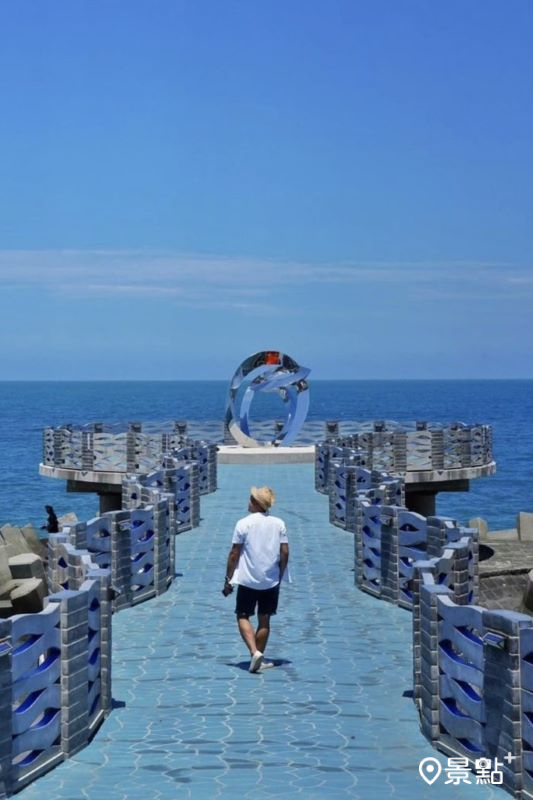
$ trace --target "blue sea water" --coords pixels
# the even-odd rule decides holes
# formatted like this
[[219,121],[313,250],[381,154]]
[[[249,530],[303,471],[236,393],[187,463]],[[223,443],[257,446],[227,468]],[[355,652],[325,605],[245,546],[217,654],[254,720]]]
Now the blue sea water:
[[[44,521],[44,503],[53,504],[58,514],[74,510],[80,519],[90,518],[97,513],[97,499],[94,495],[66,494],[64,482],[39,477],[38,470],[42,449],[42,429],[47,425],[98,421],[117,422],[131,420],[162,421],[174,419],[211,420],[223,418],[227,383],[220,381],[133,382],[0,382],[0,524],[33,522],[37,526]],[[453,515],[463,522],[474,516],[484,516],[492,529],[514,527],[517,511],[533,511],[533,380],[496,381],[311,381],[310,419],[370,420],[379,419],[480,422],[492,424],[494,433],[494,450],[498,468],[496,476],[473,481],[469,493],[440,494],[437,513]],[[281,402],[275,398],[264,398],[253,410],[259,419],[281,415]],[[254,480],[251,466],[250,483]]]

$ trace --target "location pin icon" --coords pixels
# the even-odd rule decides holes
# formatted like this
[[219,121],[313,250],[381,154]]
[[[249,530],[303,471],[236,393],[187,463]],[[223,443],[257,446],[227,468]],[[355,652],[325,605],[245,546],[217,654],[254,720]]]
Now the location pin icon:
[[421,760],[419,767],[419,771],[422,778],[431,786],[438,778],[442,771],[442,767],[440,763],[436,758],[429,757]]

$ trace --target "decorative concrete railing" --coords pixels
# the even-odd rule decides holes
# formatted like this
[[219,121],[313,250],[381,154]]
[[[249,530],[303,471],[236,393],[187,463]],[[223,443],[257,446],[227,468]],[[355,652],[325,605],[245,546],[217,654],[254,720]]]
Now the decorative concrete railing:
[[177,534],[198,526],[200,518],[199,468],[195,462],[183,463],[177,459],[166,456],[163,460],[164,467],[146,475],[137,475],[131,478],[125,477],[122,482],[122,508],[136,508],[143,504],[152,502],[154,491],[159,492],[164,496],[169,495],[170,528]]
[[[328,460],[329,517],[332,524],[354,533],[355,582],[360,589],[404,607],[413,608],[414,565],[417,561],[440,555],[444,546],[462,539],[469,540],[470,555],[462,577],[457,574],[453,576],[454,597],[457,602],[472,602],[478,597],[479,581],[479,549],[477,529],[461,527],[451,518],[435,516],[427,518],[404,507],[404,486],[402,478],[355,465],[360,455],[351,449],[344,459],[337,454]],[[444,561],[439,581],[447,586],[452,584],[452,567],[444,570]],[[320,456],[317,447],[317,462]]]
[[148,471],[158,465],[158,456],[180,447],[184,444],[186,435],[186,424],[181,422],[166,423],[163,427],[153,423],[129,422],[126,427],[119,424],[94,423],[81,426],[67,425],[45,428],[43,435],[43,464],[52,466],[91,471],[126,472]]
[[[112,584],[116,595],[113,601],[114,611],[133,605],[165,592],[174,577],[175,549],[175,535],[198,525],[200,520],[198,478],[198,465],[193,462],[187,463],[166,457],[167,467],[150,474],[123,478],[123,510],[105,513],[95,519],[63,527],[62,534],[50,535],[49,584],[55,589],[77,587],[86,567],[85,559],[89,559],[99,566],[110,570]],[[66,544],[71,545],[71,550],[65,549]]]
[[83,747],[89,740],[111,707],[111,636],[110,571],[97,569],[87,563],[86,578],[76,590],[66,590],[49,595],[43,612],[14,616],[0,622],[0,796],[13,793]]
[[329,458],[357,456],[359,465],[393,474],[401,473],[452,470],[490,465],[493,460],[491,427],[487,425],[465,425],[461,423],[445,426],[423,422],[402,424],[388,421],[378,421],[365,425],[361,424],[358,432],[348,435],[340,435],[335,427],[329,439],[316,445],[317,456],[315,463],[315,487],[318,492],[328,493]]
[[414,663],[414,694],[420,713],[422,730],[435,747],[452,757],[458,756],[468,759],[470,766],[479,768],[481,759],[498,760],[498,770],[503,773],[502,785],[517,798],[533,798],[533,621],[532,617],[509,611],[492,611],[473,605],[455,604],[449,589],[435,582],[436,566],[416,564],[418,586],[415,599],[413,623]]
[[195,466],[197,470],[197,478],[194,477],[194,488],[191,490],[194,496],[196,491],[199,495],[204,495],[216,491],[217,487],[217,453],[218,449],[216,445],[210,443],[197,441],[172,451],[170,457],[161,459],[161,465],[165,468],[175,468],[180,464],[184,462]]
[[345,529],[353,530],[356,523],[356,507],[353,501],[362,493],[375,504],[396,505],[403,505],[405,497],[404,481],[381,472],[368,470],[355,464],[354,459],[329,459],[329,514],[331,523]]
[[412,600],[413,620],[413,653],[414,695],[417,700],[420,696],[421,653],[420,648],[421,615],[420,596],[421,577],[423,572],[425,582],[434,586],[445,587],[453,594],[454,601],[458,605],[467,605],[470,600],[470,587],[467,579],[470,575],[470,569],[472,554],[472,540],[468,537],[464,537],[454,542],[450,542],[444,545],[439,556],[426,560],[417,561],[413,568],[413,596]]
[[49,427],[44,429],[43,440],[43,465],[52,467],[89,472],[113,472],[145,474],[161,467],[164,459],[171,454],[180,461],[195,462],[198,467],[199,491],[201,495],[217,489],[217,445],[208,442],[188,440],[185,435],[186,423],[128,423],[128,430],[123,430],[118,425],[110,426],[99,423],[78,427],[69,425],[56,428]]
[[[477,530],[458,525],[454,520],[444,517],[425,517],[402,507],[373,505],[366,500],[358,500],[360,511],[355,533],[356,563],[356,579],[362,589],[403,607],[412,608],[414,591],[414,567],[417,562],[427,558],[436,550],[435,543],[444,540],[447,546],[460,540],[468,542],[469,554],[467,561],[460,567],[455,560],[451,562],[442,561],[439,582],[452,588],[455,601],[463,603],[477,601],[479,589],[479,550]],[[369,575],[366,552],[368,548],[373,548],[374,562]],[[381,553],[374,546],[375,540],[380,542]]]
[[397,477],[363,469],[355,463],[361,456],[351,448],[344,464],[340,451],[334,451],[330,460],[328,446],[317,449],[317,482],[322,490],[327,485],[330,496],[330,517],[333,524],[354,532],[356,585],[363,590],[413,611],[413,667],[414,699],[420,714],[422,731],[435,747],[450,756],[463,758],[470,768],[489,776],[492,770],[502,773],[502,786],[521,800],[533,798],[533,618],[510,611],[488,610],[472,604],[478,597],[478,530],[459,526],[452,520],[440,517],[424,517],[397,506],[384,505],[391,492],[401,495]]
[[160,499],[156,504],[130,511],[109,512],[86,523],[82,522],[64,528],[62,534],[50,534],[49,557],[49,585],[53,588],[76,588],[84,567],[84,556],[109,569],[114,592],[113,611],[128,607],[165,592],[174,577],[168,520],[168,500]]
[[[193,449],[188,453],[180,452],[178,460],[167,456],[163,459],[164,467],[150,474],[123,478],[124,510],[106,513],[95,519],[66,526],[57,534],[50,534],[48,546],[48,582],[51,593],[42,612],[16,616],[0,621],[0,796],[11,794],[85,746],[111,707],[111,613],[165,592],[175,576],[175,534],[199,525],[199,465],[192,460]],[[213,482],[206,479],[205,489]]]
[[[492,463],[492,429],[486,425],[467,425],[458,422],[448,425],[420,421],[401,423],[385,420],[371,422],[343,421],[327,422],[310,420],[305,423],[295,444],[320,443],[326,436],[328,444],[360,449],[367,467],[389,472],[432,471],[486,466]],[[207,441],[233,443],[224,432],[223,423],[215,421],[195,422],[172,421],[168,422],[131,422],[126,425],[97,423],[83,426],[66,425],[45,428],[43,440],[43,465],[74,470],[116,472],[147,472],[159,467],[161,456],[185,446],[202,446]],[[278,422],[256,422],[258,435],[262,437],[275,434],[279,427]],[[216,444],[211,444],[208,452],[211,470],[216,470]],[[199,454],[195,451],[194,458],[199,460]],[[217,482],[211,477],[211,486]]]

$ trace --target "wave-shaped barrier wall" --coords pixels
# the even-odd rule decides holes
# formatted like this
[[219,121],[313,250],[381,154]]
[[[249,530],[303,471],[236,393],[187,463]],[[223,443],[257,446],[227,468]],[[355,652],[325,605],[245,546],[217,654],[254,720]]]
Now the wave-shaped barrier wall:
[[440,583],[451,586],[457,601],[462,603],[477,600],[479,584],[479,550],[477,529],[462,527],[448,517],[425,517],[404,507],[405,489],[402,477],[358,466],[358,462],[365,460],[361,451],[329,442],[316,446],[315,467],[315,480],[318,487],[329,494],[329,517],[332,524],[354,533],[354,571],[356,585],[362,590],[407,608],[412,608],[414,592],[414,563],[420,560],[440,555],[444,545],[467,540],[469,549],[469,557],[464,572],[459,573],[457,563],[442,564],[439,579]]
[[487,759],[503,773],[503,787],[517,798],[533,798],[533,618],[511,611],[491,611],[474,604],[478,595],[478,530],[462,527],[449,517],[424,517],[409,511],[399,503],[403,490],[401,477],[363,468],[364,453],[331,441],[316,446],[315,485],[318,490],[329,495],[331,523],[354,533],[356,586],[365,591],[413,611],[413,693],[420,715],[422,731],[437,749],[453,757],[467,758],[471,769],[479,768],[480,759]]
[[44,610],[40,613],[17,615],[0,622],[0,795],[4,796],[13,793],[83,747],[89,740],[111,708],[111,643],[110,570],[98,568],[85,552],[85,560],[76,589],[59,591],[48,596]]
[[65,526],[60,534],[50,534],[48,549],[48,580],[50,592],[42,612],[15,616],[0,622],[0,796],[12,794],[86,745],[111,709],[111,663],[112,613],[165,592],[175,576],[175,536],[200,524],[200,473],[205,472],[205,490],[216,488],[216,472],[209,471],[208,458],[200,464],[191,460],[192,452],[165,456],[158,471],[123,478],[123,510],[104,514],[92,520]]

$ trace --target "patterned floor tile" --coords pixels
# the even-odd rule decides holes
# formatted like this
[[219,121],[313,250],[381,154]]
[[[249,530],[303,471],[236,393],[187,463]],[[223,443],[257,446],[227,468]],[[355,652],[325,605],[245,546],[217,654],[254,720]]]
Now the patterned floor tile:
[[[246,467],[230,466],[220,468],[218,493],[202,498],[201,528],[181,535],[177,541],[177,578],[166,595],[114,616],[113,695],[119,703],[88,748],[20,793],[20,800],[85,798],[89,800],[234,800],[302,797],[308,800],[382,798],[444,800],[505,797],[502,791],[478,786],[425,786],[418,773],[418,762],[429,755],[441,758],[422,737],[411,697],[411,614],[357,591],[353,584],[353,536],[328,524],[327,499],[313,491],[313,467],[306,465]],[[272,484],[279,497],[274,512],[285,518],[290,541],[292,585],[283,587],[267,653],[279,666],[261,674],[249,675],[246,651],[237,633],[233,612],[234,596],[226,599],[220,594],[234,522],[245,513],[250,485]]]

